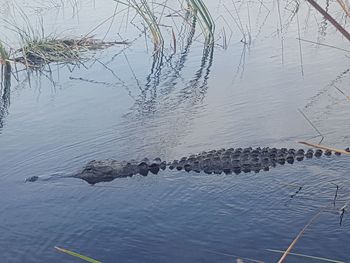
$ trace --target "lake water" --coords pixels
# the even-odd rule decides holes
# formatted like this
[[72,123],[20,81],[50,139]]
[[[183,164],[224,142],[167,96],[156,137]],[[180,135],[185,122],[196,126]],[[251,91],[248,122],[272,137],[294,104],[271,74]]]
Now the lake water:
[[[236,258],[260,260],[266,262],[277,262],[281,255],[268,249],[285,250],[303,227],[320,209],[324,211],[299,240],[292,252],[349,262],[350,221],[346,212],[340,226],[340,208],[350,201],[349,160],[347,156],[325,157],[277,167],[267,172],[232,175],[213,175],[168,171],[146,177],[136,176],[91,186],[78,179],[57,177],[51,180],[25,184],[26,177],[58,174],[69,175],[82,168],[88,160],[108,158],[123,160],[160,157],[169,160],[211,149],[253,146],[300,147],[296,141],[305,140],[318,143],[317,132],[302,115],[301,110],[324,137],[323,144],[342,149],[350,145],[349,101],[345,96],[350,94],[350,47],[346,39],[304,1],[298,7],[292,2],[262,1],[205,1],[216,24],[215,45],[205,46],[200,24],[190,25],[183,20],[184,11],[178,2],[167,3],[172,9],[155,4],[151,6],[158,16],[164,36],[164,55],[154,55],[151,36],[144,32],[144,22],[133,12],[111,0],[95,1],[0,1],[1,41],[17,48],[20,44],[13,27],[31,24],[33,28],[62,37],[83,36],[89,32],[97,38],[112,41],[128,40],[131,45],[116,45],[107,49],[85,53],[86,62],[76,65],[50,65],[50,70],[27,73],[22,71],[11,76],[11,85],[1,85],[0,114],[0,253],[2,262],[80,262],[75,258],[56,251],[55,246],[66,248],[105,262],[235,262]],[[345,25],[345,16],[336,2],[323,1],[319,4]],[[290,255],[286,262],[319,262]],[[334,206],[335,184],[340,186]],[[176,51],[173,44],[172,30],[176,37]],[[120,11],[113,19],[102,22]]]

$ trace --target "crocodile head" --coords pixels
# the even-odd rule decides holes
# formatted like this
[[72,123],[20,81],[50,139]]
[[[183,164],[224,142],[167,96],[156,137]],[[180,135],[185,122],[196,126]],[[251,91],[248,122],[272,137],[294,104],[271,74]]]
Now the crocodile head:
[[84,180],[90,184],[95,184],[99,182],[104,182],[111,181],[117,178],[132,176],[135,172],[134,167],[131,163],[125,162],[121,162],[114,160],[109,159],[105,160],[101,160],[95,161],[97,160],[90,161],[76,177]]

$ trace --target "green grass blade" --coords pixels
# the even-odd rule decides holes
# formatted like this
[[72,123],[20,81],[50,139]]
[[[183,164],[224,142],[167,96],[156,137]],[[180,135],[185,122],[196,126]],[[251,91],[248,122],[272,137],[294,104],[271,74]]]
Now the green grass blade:
[[59,251],[67,254],[81,259],[88,262],[93,263],[100,263],[102,262],[91,258],[77,253],[72,251],[55,246],[55,249]]
[[187,0],[188,5],[192,11],[194,16],[197,16],[200,25],[202,29],[203,34],[205,35],[206,41],[211,42],[212,42],[214,38],[215,24],[215,23],[212,18],[208,9],[202,0]]

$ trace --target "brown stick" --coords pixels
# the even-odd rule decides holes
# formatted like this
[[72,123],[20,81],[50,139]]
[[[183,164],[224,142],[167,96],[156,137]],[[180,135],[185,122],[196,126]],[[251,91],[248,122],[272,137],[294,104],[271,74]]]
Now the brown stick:
[[342,33],[344,37],[346,37],[350,42],[350,33],[346,30],[330,15],[320,6],[313,0],[306,0],[318,11],[331,23]]
[[338,149],[325,146],[317,144],[310,143],[308,142],[300,141],[297,143],[300,143],[311,147],[318,148],[324,150],[328,150],[344,154],[349,155],[350,155],[350,152],[346,152],[348,151]]
[[319,210],[317,214],[314,215],[304,227],[299,233],[289,246],[282,256],[279,260],[278,263],[283,263],[288,255],[291,251],[297,242],[301,237],[309,226],[321,215],[324,209],[324,208],[320,210]]
[[334,87],[341,93],[349,100],[350,100],[350,96],[347,96],[342,90],[335,86]]
[[346,5],[342,0],[337,0],[337,1],[347,15],[349,18],[350,16],[350,11],[348,7]]

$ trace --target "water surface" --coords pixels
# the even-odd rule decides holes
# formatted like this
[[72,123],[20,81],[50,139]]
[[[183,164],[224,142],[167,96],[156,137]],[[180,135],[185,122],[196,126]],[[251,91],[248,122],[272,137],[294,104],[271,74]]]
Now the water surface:
[[[345,261],[350,259],[347,249],[350,238],[350,226],[346,213],[340,226],[339,209],[348,202],[350,185],[348,176],[349,162],[346,156],[307,160],[297,164],[277,167],[268,172],[234,175],[210,175],[170,171],[146,177],[137,176],[91,186],[80,180],[59,178],[30,184],[24,182],[28,176],[75,173],[90,159],[114,158],[123,160],[160,157],[169,160],[204,150],[253,146],[300,147],[295,141],[302,140],[319,141],[318,134],[298,110],[304,112],[325,138],[323,144],[343,148],[349,144],[349,102],[339,90],[350,95],[349,52],[298,40],[300,38],[349,50],[348,43],[332,26],[304,3],[300,4],[298,13],[292,15],[293,4],[281,2],[243,2],[221,1],[217,3],[206,2],[216,22],[216,42],[214,46],[204,46],[199,25],[191,38],[191,27],[181,22],[181,18],[161,18],[164,24],[172,25],[178,40],[176,54],[171,47],[171,38],[166,38],[163,56],[154,56],[150,37],[139,31],[140,20],[132,21],[123,13],[115,17],[113,24],[107,23],[93,31],[96,37],[108,40],[130,40],[130,46],[120,45],[85,55],[91,58],[82,66],[51,65],[51,72],[20,74],[18,82],[12,75],[10,85],[2,85],[0,105],[0,168],[1,183],[0,230],[0,253],[4,262],[77,262],[73,258],[55,251],[53,246],[60,246],[106,262],[234,262],[236,257],[275,262],[281,256],[266,249],[286,249],[305,224],[322,208],[328,207],[295,246],[295,252]],[[115,4],[112,0],[78,2],[4,1],[0,13],[9,21],[24,22],[15,8],[20,6],[34,25],[42,16],[45,31],[63,36],[82,36],[115,12]],[[1,24],[7,43],[19,44],[16,36],[2,20]],[[336,3],[325,2],[324,6],[337,18],[341,19],[341,12]],[[242,43],[243,35],[237,24],[238,18],[249,43]],[[340,186],[337,203],[332,205],[336,189],[335,184]],[[288,262],[302,262],[308,260],[290,256]],[[222,31],[224,27],[226,34],[226,49]],[[303,190],[295,194],[301,185]]]

